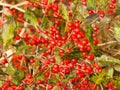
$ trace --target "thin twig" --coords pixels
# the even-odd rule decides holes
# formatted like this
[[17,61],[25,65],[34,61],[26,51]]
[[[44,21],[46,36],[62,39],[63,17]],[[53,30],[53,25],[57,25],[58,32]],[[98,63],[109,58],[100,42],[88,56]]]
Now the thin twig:
[[104,90],[102,84],[100,84],[100,86],[101,90]]
[[96,45],[98,46],[102,46],[114,43],[117,43],[119,41],[112,41],[104,43],[103,43]]
[[11,8],[9,9],[13,9],[13,8],[21,12],[25,13],[25,10],[22,9],[17,6],[21,6],[24,5],[28,3],[26,0],[25,2],[24,2],[14,5],[9,4],[0,2],[0,5],[5,6],[7,6]]

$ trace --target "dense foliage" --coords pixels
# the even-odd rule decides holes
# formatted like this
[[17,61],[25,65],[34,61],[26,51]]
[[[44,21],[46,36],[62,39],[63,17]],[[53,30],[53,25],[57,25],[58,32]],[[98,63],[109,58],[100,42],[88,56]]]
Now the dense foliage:
[[120,90],[120,0],[0,0],[0,90]]

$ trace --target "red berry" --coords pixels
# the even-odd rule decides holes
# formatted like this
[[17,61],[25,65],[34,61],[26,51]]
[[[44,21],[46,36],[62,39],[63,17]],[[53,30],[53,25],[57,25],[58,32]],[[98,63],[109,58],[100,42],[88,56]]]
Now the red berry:
[[51,84],[49,84],[48,87],[49,90],[52,90],[54,86]]
[[7,60],[6,59],[2,59],[0,63],[2,64],[6,64],[7,62]]
[[94,40],[93,43],[95,45],[99,44],[98,43],[98,40]]
[[43,81],[39,80],[34,83],[37,85],[41,84],[41,82]]
[[103,18],[104,18],[105,14],[104,12],[102,13],[100,13],[100,17]]
[[29,78],[27,79],[32,79],[34,77],[30,74],[29,73],[27,77]]
[[55,63],[56,59],[55,61],[55,58],[50,58],[50,60],[49,60],[51,63]]
[[21,86],[18,86],[18,88],[17,86],[15,90],[23,90],[25,89]]
[[71,63],[72,62],[74,65],[77,61],[77,59],[72,59]]
[[87,57],[88,60],[93,60],[94,59],[94,55],[93,54],[89,54]]
[[96,26],[93,27],[95,33],[96,32],[98,31],[98,27]]
[[118,1],[116,0],[109,0],[113,3],[116,3]]
[[52,67],[57,68],[59,68],[59,66],[60,65],[56,64]]
[[90,15],[94,13],[94,11],[92,10],[88,10],[88,12]]
[[89,45],[85,47],[87,51],[90,51],[91,49],[91,45],[90,47]]
[[33,59],[34,58],[30,59],[30,63],[32,64],[36,61]]
[[111,3],[110,5],[109,3],[109,8],[111,9],[115,9],[117,7],[115,5]]

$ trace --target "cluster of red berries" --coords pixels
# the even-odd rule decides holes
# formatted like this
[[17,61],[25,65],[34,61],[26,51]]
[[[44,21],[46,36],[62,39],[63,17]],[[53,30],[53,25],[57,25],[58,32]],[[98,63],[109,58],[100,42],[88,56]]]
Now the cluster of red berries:
[[114,88],[114,84],[111,80],[111,82],[109,82],[105,85],[105,89],[106,88],[109,90],[117,90],[115,86]]
[[12,83],[6,81],[6,83],[5,81],[0,89],[1,90],[26,90],[21,86],[16,86]]
[[[117,0],[110,0],[108,7],[110,9],[106,10],[108,11],[100,10],[96,12],[95,10],[88,10],[88,12],[90,15],[96,13],[98,13],[102,19],[103,17],[104,19],[105,15],[108,15],[113,14],[115,16],[117,15],[115,14],[116,4]],[[84,3],[84,2],[87,0],[83,0],[83,5]],[[85,5],[86,5],[87,4],[85,4]]]

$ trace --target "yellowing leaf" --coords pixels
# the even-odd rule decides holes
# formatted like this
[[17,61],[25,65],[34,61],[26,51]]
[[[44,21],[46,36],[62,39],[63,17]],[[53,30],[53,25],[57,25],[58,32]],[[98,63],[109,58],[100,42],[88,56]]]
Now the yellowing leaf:
[[120,72],[120,65],[115,65],[114,68],[116,71]]
[[106,74],[106,70],[104,68],[101,73],[98,74],[100,75],[95,75],[91,76],[90,80],[94,82],[95,84],[99,85],[104,81],[104,77]]
[[[41,26],[43,30],[46,29],[48,29],[50,27],[51,23],[49,20],[50,19],[46,16],[43,16],[42,20],[41,21]],[[49,23],[48,24],[48,22],[49,22]]]
[[36,82],[38,80],[44,80],[45,79],[44,75],[40,74],[36,75],[35,78]]
[[112,78],[114,73],[114,69],[113,68],[109,68],[107,71],[107,75],[111,78]]
[[36,26],[38,26],[38,22],[36,17],[34,13],[31,11],[29,10],[28,9],[24,15],[24,18],[30,23]]
[[61,3],[59,10],[60,13],[64,19],[68,21],[69,20],[68,15],[68,11],[66,5],[62,4]]
[[114,35],[117,40],[120,41],[120,24],[118,24],[114,26]]
[[88,9],[95,9],[96,5],[95,0],[87,0],[87,5]]
[[9,45],[12,44],[14,35],[15,27],[14,23],[12,21],[8,24],[4,24],[3,31],[2,32],[2,36],[4,48],[5,47]]

